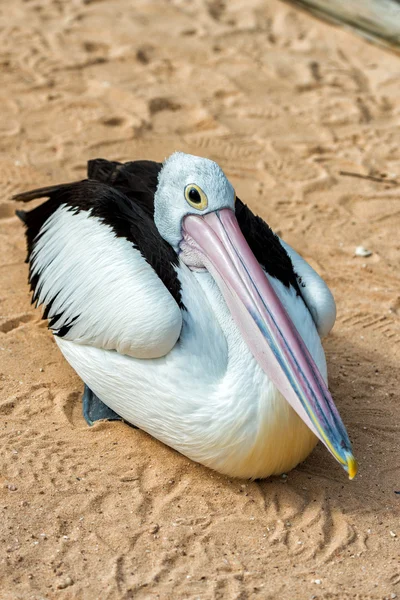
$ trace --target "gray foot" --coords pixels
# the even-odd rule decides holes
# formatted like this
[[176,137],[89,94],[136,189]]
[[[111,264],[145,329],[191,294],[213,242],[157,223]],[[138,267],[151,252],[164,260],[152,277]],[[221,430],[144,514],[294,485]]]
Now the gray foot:
[[118,420],[122,421],[122,418],[106,405],[93,393],[89,387],[85,384],[83,399],[83,415],[89,426],[92,426],[96,421],[105,420],[113,421]]

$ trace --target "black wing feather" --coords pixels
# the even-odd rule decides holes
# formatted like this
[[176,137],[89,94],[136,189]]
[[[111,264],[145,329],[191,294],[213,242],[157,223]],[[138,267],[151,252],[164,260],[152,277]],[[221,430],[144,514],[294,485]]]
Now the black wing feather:
[[106,183],[114,187],[140,206],[149,216],[154,217],[154,196],[158,182],[158,176],[163,164],[161,163],[146,160],[134,161],[123,163],[101,159],[96,159],[88,162],[88,177],[95,180]]

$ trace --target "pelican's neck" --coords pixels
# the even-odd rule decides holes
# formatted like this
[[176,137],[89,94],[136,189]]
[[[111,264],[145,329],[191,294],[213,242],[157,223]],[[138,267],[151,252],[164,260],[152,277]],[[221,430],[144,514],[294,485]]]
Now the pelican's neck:
[[188,309],[183,313],[184,324],[181,340],[186,350],[197,356],[203,367],[202,378],[205,371],[209,376],[216,375],[216,368],[219,377],[226,377],[228,370],[233,377],[233,372],[240,373],[252,363],[257,369],[261,371],[246,344],[231,314],[220,290],[212,276],[206,270],[197,272],[184,272],[183,277],[188,279],[182,282],[183,302]]

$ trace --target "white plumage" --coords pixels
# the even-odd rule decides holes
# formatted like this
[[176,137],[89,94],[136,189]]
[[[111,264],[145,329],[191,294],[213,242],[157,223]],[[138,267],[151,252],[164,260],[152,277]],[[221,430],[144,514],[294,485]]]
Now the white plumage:
[[46,305],[54,297],[48,316],[62,315],[53,325],[53,330],[57,331],[64,325],[73,324],[64,338],[78,344],[93,346],[140,358],[153,358],[165,355],[173,348],[180,334],[182,323],[181,311],[168,291],[141,254],[128,240],[116,236],[112,229],[88,211],[77,212],[62,204],[46,222],[32,254],[32,275],[39,274],[39,288],[38,303]]
[[[132,166],[121,186],[127,197],[107,183],[101,184],[89,182],[38,190],[36,195],[50,195],[48,203],[22,217],[27,225],[31,283],[38,303],[45,305],[58,346],[70,364],[96,396],[119,415],[195,461],[234,477],[258,478],[287,471],[306,458],[319,438],[353,478],[356,468],[347,434],[327,389],[326,361],[319,335],[326,335],[334,324],[336,312],[334,300],[323,279],[287,244],[277,237],[241,203],[242,225],[247,232],[247,242],[235,217],[235,192],[220,168],[214,162],[176,152],[158,172],[158,184],[153,188],[154,208],[131,199],[129,185],[138,185],[138,198],[143,198],[155,166]],[[249,246],[253,245],[263,260],[261,267]],[[19,196],[26,201],[36,196],[34,192]],[[147,168],[143,182],[136,174]],[[268,246],[266,252],[259,240],[263,239]]]
[[[272,383],[251,354],[229,312],[217,286],[207,272],[193,273],[184,265],[180,265],[183,301],[187,309],[183,314],[183,325],[180,339],[169,354],[159,359],[144,361],[96,348],[88,348],[60,338],[55,339],[67,360],[98,397],[125,419],[192,459],[228,475],[246,478],[259,478],[288,471],[305,459],[317,442],[316,438]],[[270,279],[322,373],[326,376],[325,357],[315,325],[301,297],[278,282]]]

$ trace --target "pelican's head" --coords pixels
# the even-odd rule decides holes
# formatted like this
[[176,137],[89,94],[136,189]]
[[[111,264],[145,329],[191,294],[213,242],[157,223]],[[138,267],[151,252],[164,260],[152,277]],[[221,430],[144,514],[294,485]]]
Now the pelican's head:
[[218,164],[211,160],[179,152],[176,152],[166,160],[159,175],[157,190],[155,196],[155,223],[162,237],[177,251],[182,239],[182,229],[183,221],[187,215],[203,215],[226,208],[234,210],[235,196],[234,189]]
[[174,153],[164,164],[160,174],[155,199],[155,223],[161,235],[179,254],[181,260],[192,269],[206,269],[214,278],[243,337],[256,360],[300,417],[347,471],[351,479],[356,475],[357,467],[347,433],[320,372],[263,270],[253,254],[242,233],[235,216],[235,191],[218,164],[210,160],[181,153]]

